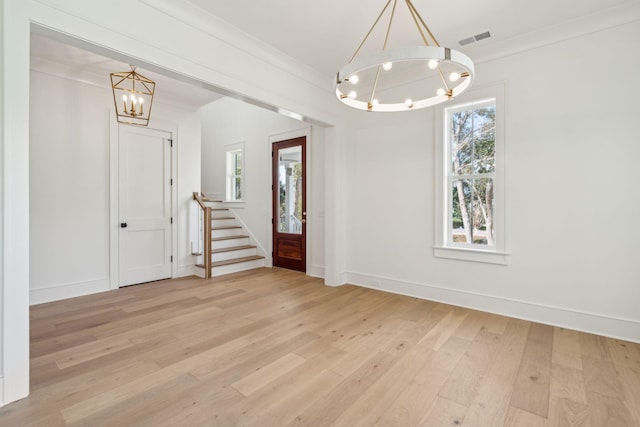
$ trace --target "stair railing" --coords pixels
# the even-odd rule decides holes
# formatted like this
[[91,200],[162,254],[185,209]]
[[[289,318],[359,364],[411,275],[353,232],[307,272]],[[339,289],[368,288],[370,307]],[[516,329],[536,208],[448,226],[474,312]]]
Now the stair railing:
[[203,234],[203,262],[205,270],[205,278],[211,278],[212,262],[212,237],[211,230],[212,208],[205,205],[203,197],[199,192],[193,192],[193,198],[199,205],[203,212],[203,228],[202,226]]

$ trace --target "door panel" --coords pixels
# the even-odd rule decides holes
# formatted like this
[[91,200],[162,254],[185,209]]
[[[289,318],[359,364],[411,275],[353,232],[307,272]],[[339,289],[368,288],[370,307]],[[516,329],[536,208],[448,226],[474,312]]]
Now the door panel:
[[302,137],[274,143],[273,146],[273,265],[304,272],[306,271],[306,137]]
[[119,214],[120,222],[119,245],[119,285],[123,286],[157,280],[171,277],[171,193],[170,176],[171,166],[170,133],[150,129],[119,125]]

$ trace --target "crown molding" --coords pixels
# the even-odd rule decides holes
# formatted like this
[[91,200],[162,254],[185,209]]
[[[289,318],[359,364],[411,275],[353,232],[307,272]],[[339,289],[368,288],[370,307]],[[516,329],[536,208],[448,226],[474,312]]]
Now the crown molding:
[[496,60],[530,50],[601,31],[634,22],[640,20],[640,1],[633,0],[618,6],[610,8],[591,14],[582,16],[553,26],[547,27],[531,32],[506,39],[484,44],[480,43],[474,46],[470,46],[463,51],[471,57],[476,64]]
[[245,32],[187,0],[138,0],[147,6],[172,17],[193,28],[203,32],[217,39],[226,44],[242,51],[251,56],[278,68],[282,71],[306,82],[322,90],[331,90],[329,79],[311,67],[288,55],[259,39]]

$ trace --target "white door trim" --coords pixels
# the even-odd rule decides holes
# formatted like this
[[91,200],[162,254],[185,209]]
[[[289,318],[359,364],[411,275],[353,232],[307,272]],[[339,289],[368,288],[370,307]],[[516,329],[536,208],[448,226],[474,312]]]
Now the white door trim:
[[[114,111],[109,109],[110,121],[110,152],[109,156],[110,170],[110,210],[109,214],[110,232],[109,248],[110,258],[110,289],[119,289],[119,187],[119,168],[118,125]],[[177,267],[178,263],[177,250],[177,191],[178,187],[177,176],[177,126],[167,122],[155,123],[152,129],[171,133],[173,140],[171,148],[171,177],[173,184],[171,191],[171,213],[173,220],[171,227],[171,245],[173,257],[173,262],[171,266],[171,278],[177,277]]]

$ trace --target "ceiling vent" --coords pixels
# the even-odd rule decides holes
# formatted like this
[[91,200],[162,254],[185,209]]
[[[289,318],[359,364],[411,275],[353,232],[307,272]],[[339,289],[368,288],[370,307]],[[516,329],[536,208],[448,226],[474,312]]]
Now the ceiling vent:
[[491,32],[488,31],[481,33],[474,36],[468,37],[459,41],[458,43],[462,46],[464,46],[470,44],[474,42],[480,41],[491,37],[490,33]]

